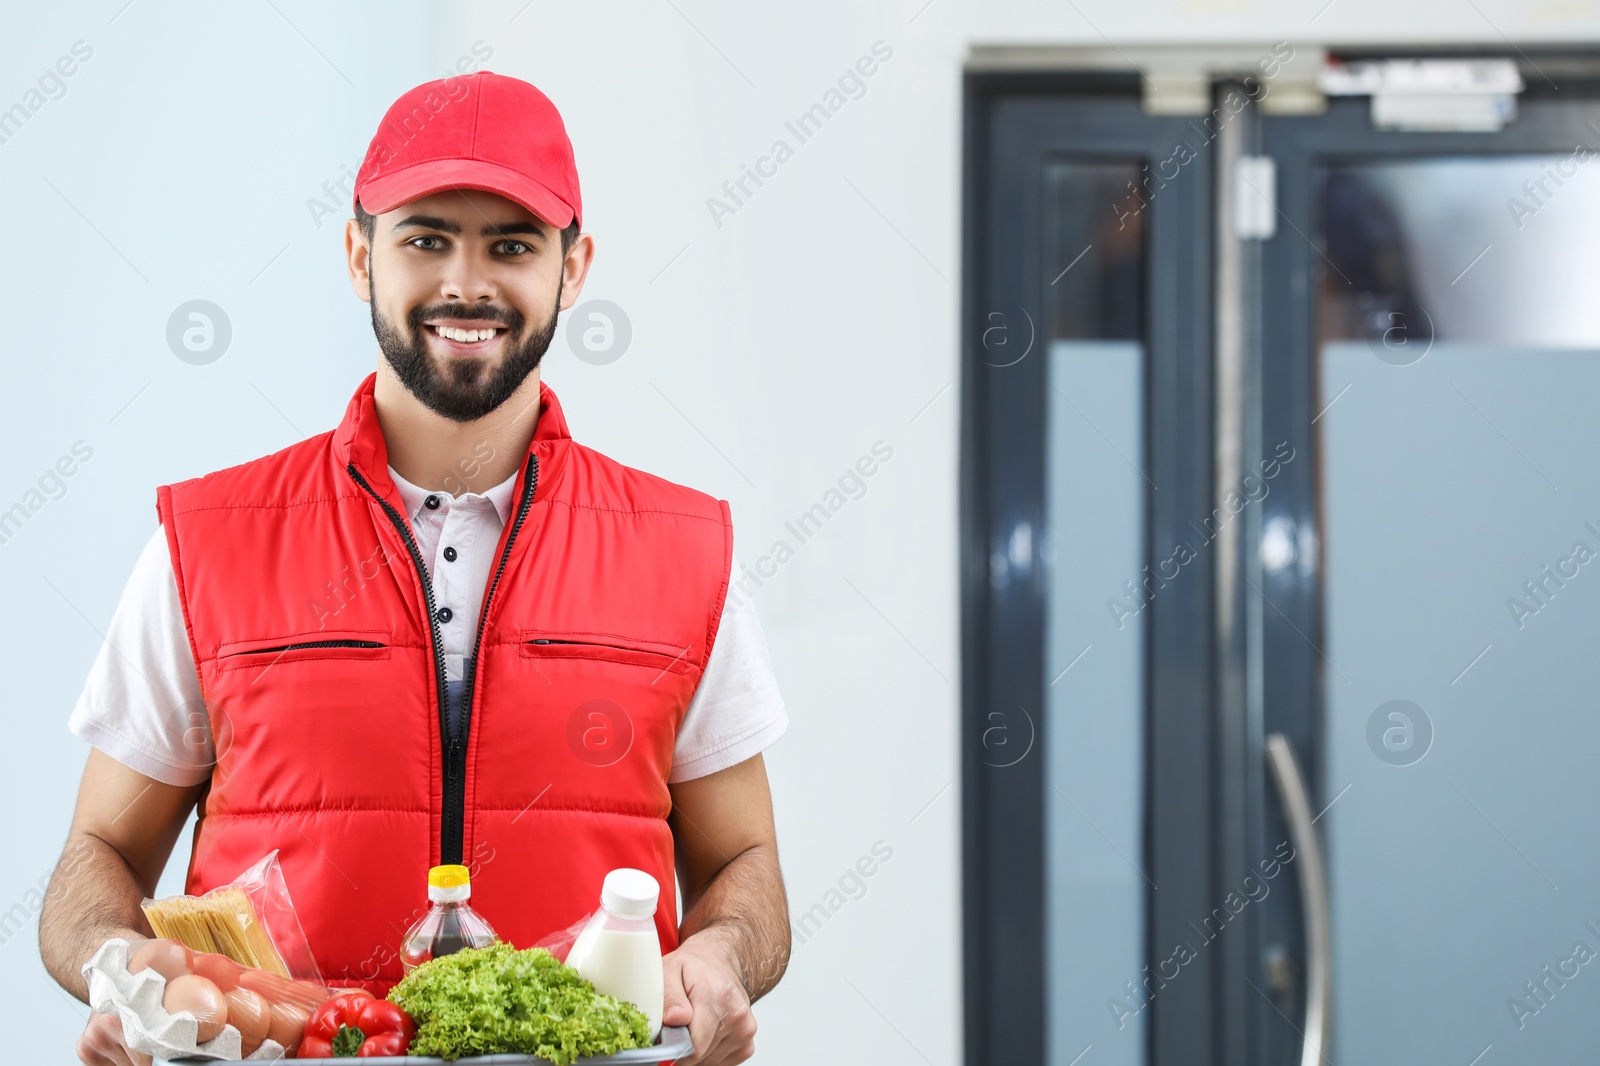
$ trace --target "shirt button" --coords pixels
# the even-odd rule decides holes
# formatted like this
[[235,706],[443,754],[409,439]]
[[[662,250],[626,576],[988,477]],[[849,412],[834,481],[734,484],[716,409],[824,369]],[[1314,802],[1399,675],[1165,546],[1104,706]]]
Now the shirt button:
[[424,501],[427,508],[436,510],[441,506],[441,499],[436,495],[430,494]]
[[440,623],[447,623],[453,618],[453,613],[449,607],[440,607],[437,612],[437,618]]
[[443,555],[446,561],[455,561],[458,556],[457,550],[452,547],[448,546],[443,549]]

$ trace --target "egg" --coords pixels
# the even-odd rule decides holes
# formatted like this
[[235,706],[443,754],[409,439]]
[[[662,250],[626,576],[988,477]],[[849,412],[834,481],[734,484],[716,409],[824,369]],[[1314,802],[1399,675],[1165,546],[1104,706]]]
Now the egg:
[[224,993],[228,1006],[228,1021],[240,1031],[242,1044],[241,1057],[247,1057],[259,1047],[268,1034],[270,1026],[270,1006],[264,998],[257,993],[243,988],[236,988]]
[[271,1003],[268,1038],[287,1048],[296,1048],[301,1041],[309,1018],[309,1012],[292,1004]]
[[131,956],[128,966],[129,973],[136,973],[149,968],[159,973],[168,981],[191,972],[192,951],[184,945],[171,939],[152,939],[141,945]]
[[240,966],[226,955],[196,952],[190,958],[190,971],[211,981],[225,993],[239,987],[240,973]]
[[168,981],[162,1002],[164,1009],[170,1014],[188,1012],[194,1016],[198,1024],[197,1042],[203,1043],[214,1038],[228,1021],[228,1007],[226,998],[217,986],[205,978],[185,973]]
[[313,981],[303,979],[293,981],[282,1001],[305,1008],[309,1013],[322,1003],[331,998],[333,994],[326,986]]
[[284,1002],[294,994],[293,983],[288,979],[270,972],[253,968],[242,968],[237,979],[238,986],[257,992],[271,1003]]

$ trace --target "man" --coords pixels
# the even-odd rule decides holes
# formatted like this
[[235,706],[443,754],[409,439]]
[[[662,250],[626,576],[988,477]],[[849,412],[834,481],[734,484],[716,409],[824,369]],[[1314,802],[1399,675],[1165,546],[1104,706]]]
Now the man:
[[[275,848],[307,936],[328,984],[384,992],[401,976],[398,935],[420,911],[430,865],[470,864],[474,905],[514,946],[525,947],[594,910],[605,872],[629,865],[660,882],[666,1025],[688,1025],[699,1063],[738,1063],[753,1054],[753,1003],[781,978],[791,946],[762,749],[788,725],[758,621],[745,597],[727,603],[736,568],[727,503],[620,464],[572,441],[555,395],[538,372],[561,311],[576,303],[593,258],[570,144],[557,109],[532,85],[485,71],[413,88],[388,110],[358,175],[346,242],[350,282],[370,309],[382,356],[336,429],[258,460],[158,489],[160,527],[139,560],[70,724],[91,748],[67,842],[40,923],[45,966],[71,994],[87,999],[80,967],[107,937],[149,937],[138,903],[152,892],[192,806],[201,804],[185,889],[195,895],[227,882]],[[78,1045],[84,1063],[148,1062],[125,1048],[115,1019],[94,1015]]]

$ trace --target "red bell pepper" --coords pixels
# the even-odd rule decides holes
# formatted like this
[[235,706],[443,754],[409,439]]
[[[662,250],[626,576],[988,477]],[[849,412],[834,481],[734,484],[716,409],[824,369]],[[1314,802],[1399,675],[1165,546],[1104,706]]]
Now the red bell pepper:
[[367,1057],[404,1054],[415,1034],[415,1023],[399,1006],[386,1000],[376,998],[363,989],[339,994],[320,1005],[310,1016],[297,1054],[298,1058]]

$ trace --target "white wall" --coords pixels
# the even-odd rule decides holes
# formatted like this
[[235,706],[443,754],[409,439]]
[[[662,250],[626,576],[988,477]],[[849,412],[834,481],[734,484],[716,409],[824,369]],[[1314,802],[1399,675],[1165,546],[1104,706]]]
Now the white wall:
[[[94,54],[0,151],[0,192],[10,209],[3,274],[12,305],[0,508],[11,506],[80,438],[95,455],[0,551],[0,572],[14,592],[2,625],[13,707],[0,906],[30,926],[0,933],[0,982],[21,1061],[66,1061],[83,1012],[44,975],[34,943],[32,895],[58,855],[85,750],[64,725],[139,546],[155,526],[153,486],[251,458],[331,426],[377,356],[365,309],[345,282],[337,222],[313,223],[305,202],[357,166],[382,110],[405,88],[443,73],[482,41],[492,69],[537,83],[562,109],[574,142],[598,258],[584,297],[622,305],[635,331],[628,354],[607,367],[584,364],[559,340],[545,364],[577,437],[617,458],[730,499],[744,562],[752,563],[861,456],[882,439],[894,456],[756,596],[793,724],[768,756],[792,910],[810,908],[880,839],[894,855],[796,954],[784,984],[758,1007],[760,1062],[799,1063],[822,1041],[856,1061],[956,1063],[960,1041],[956,500],[961,63],[970,44],[1281,40],[1295,42],[1594,39],[1600,27],[1595,0],[1252,3],[1242,0],[933,3],[758,5],[682,0],[319,5],[300,0],[240,5],[110,0],[29,7],[0,36],[0,108],[8,107],[80,39]],[[705,203],[779,137],[879,40],[894,54],[832,119],[719,227]],[[221,304],[235,328],[230,352],[205,368],[179,362],[164,343],[170,311],[194,297]],[[182,847],[161,890],[179,889]]]

